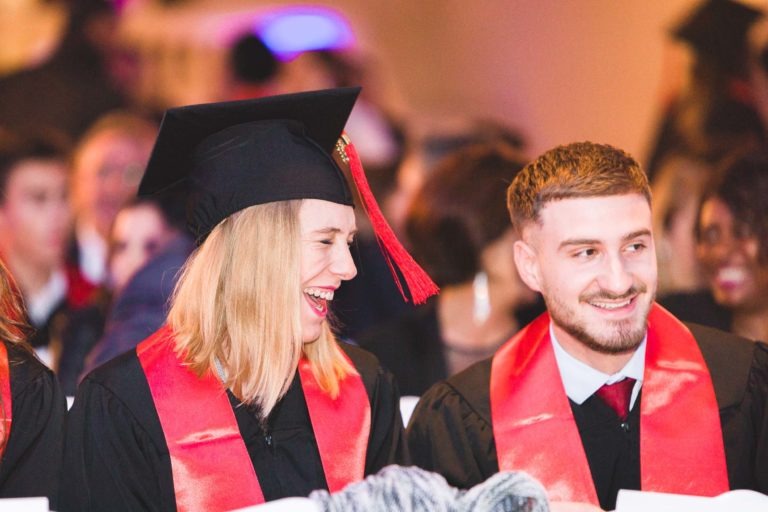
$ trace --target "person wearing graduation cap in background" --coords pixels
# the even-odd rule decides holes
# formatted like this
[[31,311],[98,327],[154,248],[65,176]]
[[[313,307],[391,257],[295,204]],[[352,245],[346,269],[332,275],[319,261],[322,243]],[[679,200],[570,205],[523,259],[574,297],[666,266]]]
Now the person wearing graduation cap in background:
[[668,158],[683,154],[715,165],[732,152],[761,145],[766,141],[766,127],[759,113],[760,95],[765,93],[758,88],[753,75],[757,60],[750,46],[750,31],[764,16],[764,11],[736,0],[703,0],[672,27],[670,34],[674,40],[685,44],[690,48],[692,59],[684,90],[674,92],[662,114],[660,124],[652,142],[647,167],[648,176],[654,181]]
[[390,464],[407,462],[396,389],[392,376],[380,368],[375,358],[362,350],[337,343],[328,325],[329,304],[337,287],[357,273],[348,250],[356,232],[350,189],[336,157],[348,168],[382,244],[414,302],[422,302],[438,290],[393,236],[369,190],[357,154],[342,131],[360,89],[352,88],[310,92],[252,100],[181,107],[167,111],[138,194],[148,195],[180,186],[187,187],[187,221],[199,244],[180,275],[166,325],[133,350],[96,369],[82,381],[68,421],[61,500],[61,511],[113,510],[231,510],[289,496],[305,496],[315,489],[338,490]]

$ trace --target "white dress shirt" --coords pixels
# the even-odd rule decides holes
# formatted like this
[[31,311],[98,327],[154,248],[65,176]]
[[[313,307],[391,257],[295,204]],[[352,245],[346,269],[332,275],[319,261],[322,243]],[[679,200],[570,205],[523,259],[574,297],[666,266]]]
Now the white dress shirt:
[[616,373],[609,375],[595,369],[572,356],[561,346],[556,337],[551,322],[550,324],[550,336],[558,368],[566,394],[571,400],[580,405],[605,384],[612,384],[626,378],[632,378],[636,380],[632,393],[630,403],[630,410],[633,408],[642,385],[643,381],[647,334],[625,366]]

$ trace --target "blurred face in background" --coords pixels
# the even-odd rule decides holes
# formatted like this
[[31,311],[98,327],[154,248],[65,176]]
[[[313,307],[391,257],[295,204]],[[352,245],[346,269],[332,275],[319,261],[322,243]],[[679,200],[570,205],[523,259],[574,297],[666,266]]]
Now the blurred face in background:
[[141,204],[123,208],[118,214],[115,220],[111,236],[111,254],[109,266],[111,283],[115,292],[121,291],[134,274],[152,258],[166,247],[175,234],[175,230],[168,225],[162,213],[156,206],[149,204]]
[[57,160],[32,159],[19,162],[10,170],[6,184],[5,194],[0,203],[0,223],[3,252],[15,258],[24,260],[47,270],[52,270],[63,263],[70,226],[71,214],[68,198],[68,172],[64,163]]
[[108,238],[110,228],[120,208],[136,193],[150,154],[153,142],[150,138],[138,139],[123,134],[116,130],[108,130],[95,135],[79,149],[75,162],[73,190],[75,210],[78,222],[90,224],[104,239]]
[[760,262],[760,242],[749,226],[734,217],[729,207],[720,198],[714,197],[704,201],[699,218],[699,234],[697,253],[703,271],[715,300],[721,305],[730,309],[753,310],[768,307],[768,265]]

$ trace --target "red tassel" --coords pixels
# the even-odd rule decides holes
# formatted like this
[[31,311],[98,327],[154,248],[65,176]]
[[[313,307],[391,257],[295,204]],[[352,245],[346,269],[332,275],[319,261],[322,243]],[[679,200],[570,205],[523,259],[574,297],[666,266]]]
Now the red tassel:
[[439,289],[429,276],[419,265],[402,245],[387,222],[371,190],[364,172],[358,153],[352,144],[344,137],[346,143],[344,151],[348,159],[350,172],[359,194],[365,211],[372,225],[375,235],[399,290],[406,302],[408,298],[403,288],[398,272],[399,271],[415,304],[422,304],[431,296],[438,293]]

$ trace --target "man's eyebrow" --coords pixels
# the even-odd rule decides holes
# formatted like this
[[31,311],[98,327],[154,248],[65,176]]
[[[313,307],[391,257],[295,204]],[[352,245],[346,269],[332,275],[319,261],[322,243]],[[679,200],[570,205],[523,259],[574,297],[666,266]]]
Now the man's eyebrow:
[[[593,245],[602,243],[602,241],[597,239],[579,238],[575,238],[571,239],[567,239],[559,244],[558,249],[562,249],[569,246],[584,245]],[[650,229],[643,229],[637,230],[627,234],[622,237],[622,241],[626,241],[645,236],[651,236]]]
[[650,230],[646,228],[629,233],[622,238],[623,241],[627,241],[629,240],[646,236],[652,236]]
[[567,239],[561,242],[558,247],[558,250],[569,246],[582,245],[593,245],[601,243],[601,241],[596,239],[589,239],[583,238],[581,239],[576,238],[572,239]]

